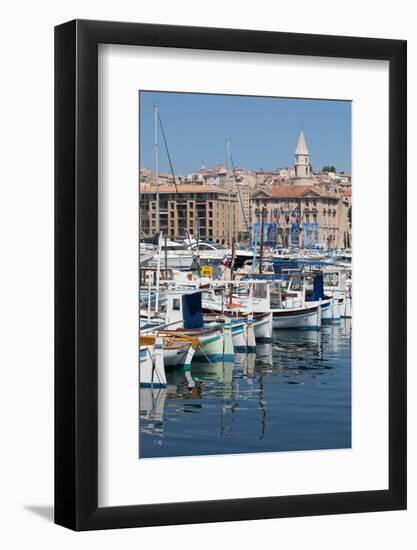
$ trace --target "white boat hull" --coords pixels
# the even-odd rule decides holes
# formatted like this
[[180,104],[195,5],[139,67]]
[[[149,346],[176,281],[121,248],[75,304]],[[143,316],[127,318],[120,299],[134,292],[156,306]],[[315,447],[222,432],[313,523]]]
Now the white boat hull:
[[342,307],[340,307],[340,313],[341,317],[346,318],[351,318],[352,316],[352,299],[349,295],[345,295],[344,303]]
[[236,353],[246,353],[255,352],[256,350],[254,339],[254,334],[251,342],[251,335],[250,331],[253,331],[253,326],[249,327],[248,323],[253,321],[247,321],[240,323],[233,323],[232,328],[232,336],[234,349]]
[[311,307],[307,307],[287,309],[278,309],[272,310],[273,316],[273,328],[277,330],[284,329],[318,330],[320,330],[321,324],[321,312],[319,306],[315,306]]
[[321,302],[321,318],[322,322],[331,322],[333,319],[332,307],[332,303],[331,300],[325,300]]
[[171,349],[164,348],[163,354],[165,367],[174,367],[183,366],[185,363],[188,351],[191,345],[191,342],[179,348],[175,348]]
[[195,352],[194,357],[196,361],[202,361],[207,360],[213,362],[223,360],[224,350],[224,341],[221,327],[219,329],[200,334],[198,331],[189,330],[191,331],[184,330],[184,334],[200,339],[200,345]]
[[254,326],[255,338],[257,341],[268,340],[272,339],[273,325],[273,316],[271,312],[259,318],[255,318],[254,322]]
[[157,388],[166,386],[166,377],[163,359],[162,340],[158,338],[155,346],[140,346],[139,352],[140,366],[140,386],[145,387],[152,387]]

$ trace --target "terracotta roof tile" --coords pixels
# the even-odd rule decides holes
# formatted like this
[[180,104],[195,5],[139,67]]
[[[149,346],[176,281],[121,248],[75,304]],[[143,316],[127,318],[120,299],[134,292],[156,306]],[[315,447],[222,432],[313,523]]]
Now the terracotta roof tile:
[[302,196],[306,191],[310,190],[314,191],[320,195],[324,195],[324,193],[318,188],[311,185],[292,185],[288,186],[280,185],[273,188],[270,192],[272,196],[277,197],[290,198],[294,198]]

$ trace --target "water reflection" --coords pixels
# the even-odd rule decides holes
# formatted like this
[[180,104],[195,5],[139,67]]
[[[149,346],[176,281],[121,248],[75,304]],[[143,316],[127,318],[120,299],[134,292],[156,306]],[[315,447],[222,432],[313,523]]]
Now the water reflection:
[[256,354],[236,354],[234,363],[192,363],[191,374],[176,370],[167,371],[167,387],[159,390],[140,389],[140,457],[173,456],[266,451],[350,447],[350,374],[351,332],[350,319],[337,324],[323,326],[321,331],[275,331],[272,343],[257,344]]

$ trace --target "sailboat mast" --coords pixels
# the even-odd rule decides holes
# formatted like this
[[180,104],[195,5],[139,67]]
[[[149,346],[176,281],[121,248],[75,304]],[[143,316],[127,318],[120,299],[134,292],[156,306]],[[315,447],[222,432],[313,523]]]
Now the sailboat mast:
[[159,233],[160,231],[160,223],[159,190],[159,177],[158,154],[158,107],[156,102],[154,102],[154,134],[155,156],[155,175],[156,197],[156,232]]
[[260,239],[260,253],[259,270],[259,274],[262,274],[263,261],[264,249],[264,226],[265,208],[263,205],[261,212],[261,218]]
[[229,246],[233,245],[232,244],[232,230],[231,207],[231,188],[229,174],[229,170],[230,148],[230,141],[228,136],[226,140],[227,148],[227,176],[228,198],[228,234]]
[[233,300],[233,287],[234,273],[235,253],[235,240],[233,237],[232,242],[232,253],[231,264],[230,271],[231,269],[230,277],[231,283],[229,300],[229,304],[231,305]]
[[161,233],[158,238],[158,250],[157,269],[156,278],[157,276],[156,283],[155,304],[155,313],[156,315],[159,311],[159,303],[160,285],[161,267],[162,245],[162,233]]

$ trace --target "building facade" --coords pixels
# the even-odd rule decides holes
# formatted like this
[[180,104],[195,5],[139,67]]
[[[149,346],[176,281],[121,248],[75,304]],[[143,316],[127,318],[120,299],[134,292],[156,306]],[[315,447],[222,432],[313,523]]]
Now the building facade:
[[260,233],[261,212],[264,211],[264,222],[268,224],[268,235],[272,244],[284,246],[335,248],[351,247],[351,175],[327,170],[319,172],[312,172],[309,152],[303,130],[301,128],[294,154],[294,166],[272,171],[247,171],[237,166],[231,175],[226,166],[220,165],[214,168],[202,168],[184,178],[178,178],[177,189],[170,174],[159,174],[159,213],[157,205],[157,196],[154,172],[141,167],[140,176],[140,222],[141,236],[152,236],[160,230],[170,238],[184,237],[189,234],[200,238],[230,244],[232,237],[238,242],[246,242],[254,237],[255,230]]
[[229,236],[238,239],[238,202],[236,194],[218,186],[182,184],[177,186],[165,185],[159,185],[159,225],[157,221],[157,190],[155,185],[140,185],[140,236],[153,236],[160,230],[170,238],[184,237],[189,234],[202,239],[207,239],[224,243],[229,243]]
[[264,211],[264,223],[275,224],[277,231],[270,232],[276,236],[276,241],[269,244],[285,247],[315,248],[319,247],[332,249],[343,248],[350,246],[350,228],[348,214],[348,208],[342,196],[324,192],[320,188],[309,185],[291,185],[289,186],[277,186],[270,191],[264,189],[256,191],[252,196],[252,216],[255,223],[260,223],[262,214]]

